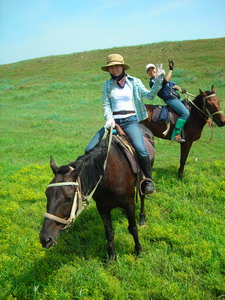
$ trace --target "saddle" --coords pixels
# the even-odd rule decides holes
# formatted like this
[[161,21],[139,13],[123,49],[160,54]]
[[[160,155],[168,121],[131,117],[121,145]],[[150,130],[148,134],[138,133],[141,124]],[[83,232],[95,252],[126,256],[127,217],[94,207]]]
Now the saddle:
[[[131,143],[130,139],[129,138],[123,130],[117,123],[115,127],[117,133],[113,134],[113,138],[115,142],[115,143],[127,159],[132,171],[134,174],[138,174],[140,171],[140,169],[136,152],[134,148]],[[155,152],[154,148],[154,144],[153,135],[151,131],[143,125],[139,124],[140,127],[143,135],[145,146],[149,154],[152,163],[153,165],[153,160]]]
[[[167,105],[155,105],[155,107],[153,110],[152,116],[152,120],[153,122],[162,123],[166,123],[167,127],[167,128],[163,133],[164,136],[166,136],[170,128],[170,124],[174,124],[174,126],[176,122],[179,117],[180,116]],[[185,100],[182,101],[182,102],[189,111],[190,108],[189,103]]]

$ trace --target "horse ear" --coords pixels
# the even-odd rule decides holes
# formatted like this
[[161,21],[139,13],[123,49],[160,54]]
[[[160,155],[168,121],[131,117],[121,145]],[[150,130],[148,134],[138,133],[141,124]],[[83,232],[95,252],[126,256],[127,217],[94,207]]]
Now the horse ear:
[[56,174],[58,167],[55,162],[52,156],[50,156],[50,166],[54,174],[56,175]]
[[214,95],[216,93],[216,89],[215,89],[214,85],[212,85],[211,90]]
[[200,88],[199,90],[200,94],[204,95],[203,94],[203,92]]
[[71,173],[71,175],[74,179],[75,175],[75,169],[71,166],[69,166]]

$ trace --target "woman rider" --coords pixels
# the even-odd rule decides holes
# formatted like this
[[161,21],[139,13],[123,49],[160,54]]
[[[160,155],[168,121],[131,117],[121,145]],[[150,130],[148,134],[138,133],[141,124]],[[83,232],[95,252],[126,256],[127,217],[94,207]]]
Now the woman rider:
[[142,100],[142,98],[147,98],[152,100],[160,89],[162,83],[164,72],[162,69],[162,65],[157,70],[155,83],[150,92],[145,88],[140,79],[131,76],[125,73],[126,70],[130,68],[130,66],[124,62],[124,60],[122,56],[118,54],[110,54],[107,58],[107,64],[100,69],[110,74],[110,79],[105,82],[103,88],[103,93],[102,98],[104,117],[106,121],[105,126],[99,131],[86,148],[85,152],[91,150],[101,139],[105,130],[115,126],[115,122],[120,126],[129,137],[134,148],[135,148],[139,161],[140,166],[147,180],[142,184],[142,190],[144,194],[149,194],[155,192],[155,188],[152,179],[152,173],[149,155],[144,144],[143,136],[138,123],[148,117],[146,109]]
[[[169,60],[169,71],[167,75],[164,79],[162,84],[162,88],[160,90],[157,95],[171,108],[179,115],[179,117],[176,122],[175,127],[171,135],[171,140],[173,140],[177,142],[185,142],[185,140],[181,137],[181,133],[184,126],[190,114],[188,110],[183,104],[180,99],[180,95],[177,92],[177,90],[183,92],[181,93],[186,93],[186,90],[183,89],[178,86],[173,82],[170,81],[174,67],[174,62]],[[149,85],[151,89],[154,85],[156,78],[156,68],[154,64],[150,64],[146,65],[146,71],[148,74],[150,78]]]

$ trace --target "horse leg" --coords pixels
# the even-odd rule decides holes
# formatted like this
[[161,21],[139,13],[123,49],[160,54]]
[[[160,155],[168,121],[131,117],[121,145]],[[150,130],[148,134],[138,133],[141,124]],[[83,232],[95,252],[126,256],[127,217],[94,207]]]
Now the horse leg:
[[135,219],[135,207],[133,202],[131,206],[130,204],[129,206],[126,211],[127,211],[128,222],[129,224],[128,229],[131,234],[132,234],[135,244],[135,250],[137,255],[139,255],[141,252],[142,248],[139,242],[138,233],[138,231]]
[[111,210],[109,209],[103,209],[98,206],[97,207],[98,211],[103,221],[105,230],[105,233],[108,245],[108,255],[111,260],[116,260],[116,256],[114,244],[114,234],[112,226],[111,214]]
[[145,201],[144,203],[145,197],[145,195],[143,195],[139,194],[141,200],[141,204],[140,219],[139,224],[142,225],[144,225],[146,221],[146,216],[144,207]]
[[188,155],[193,142],[194,141],[187,141],[184,143],[179,144],[181,145],[180,151],[181,149],[180,156],[180,166],[178,170],[178,179],[181,180],[183,179],[184,167],[185,166]]

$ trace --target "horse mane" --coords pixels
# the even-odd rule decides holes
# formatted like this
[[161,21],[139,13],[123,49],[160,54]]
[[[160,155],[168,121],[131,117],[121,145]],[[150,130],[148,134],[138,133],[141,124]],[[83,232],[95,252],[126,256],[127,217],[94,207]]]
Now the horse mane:
[[108,145],[108,137],[102,141],[98,145],[88,152],[78,157],[76,161],[72,162],[67,165],[64,165],[58,168],[57,173],[64,175],[70,171],[70,167],[74,168],[73,175],[75,181],[79,176],[81,184],[81,189],[83,194],[86,195],[90,193],[97,183],[99,179],[104,173],[104,163],[107,155]]

